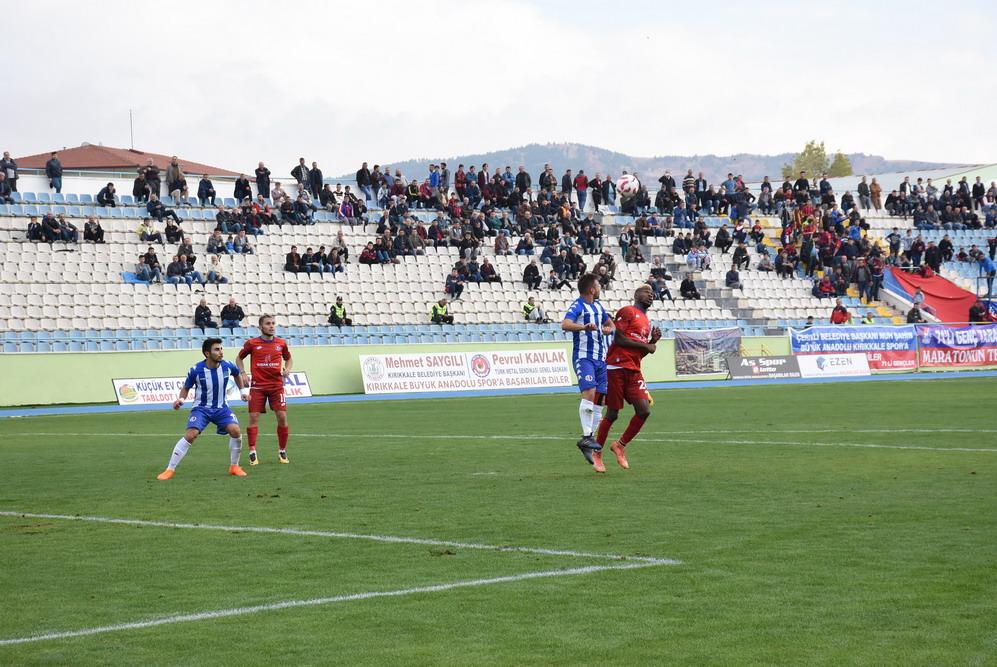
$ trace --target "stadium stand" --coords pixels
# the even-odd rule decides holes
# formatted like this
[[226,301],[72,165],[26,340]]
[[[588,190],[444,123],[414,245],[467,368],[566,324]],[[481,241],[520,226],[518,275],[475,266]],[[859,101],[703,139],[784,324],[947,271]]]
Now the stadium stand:
[[[93,184],[108,180],[104,173],[65,177],[62,192],[12,191],[11,204],[0,204],[0,325],[4,352],[111,351],[188,348],[199,344],[200,329],[193,325],[193,310],[203,295],[215,314],[233,296],[247,312],[250,325],[261,312],[278,314],[286,337],[295,345],[536,341],[562,339],[558,324],[526,323],[521,306],[531,294],[555,320],[575,297],[573,288],[528,290],[522,281],[524,267],[544,249],[538,243],[532,256],[514,253],[524,225],[512,232],[509,255],[494,252],[492,236],[484,233],[476,253],[490,260],[502,282],[469,282],[461,298],[450,305],[455,325],[430,325],[429,314],[463,249],[456,245],[434,248],[431,240],[417,257],[398,254],[386,263],[360,264],[361,252],[381,227],[389,244],[394,242],[393,228],[428,226],[437,212],[414,208],[394,217],[387,197],[367,211],[367,225],[345,223],[336,205],[311,207],[312,225],[264,224],[251,242],[254,252],[219,255],[228,284],[150,284],[134,278],[135,259],[149,246],[135,232],[148,211],[127,194],[119,195],[117,207],[95,207]],[[611,311],[629,303],[634,289],[650,277],[652,265],[665,270],[674,300],[657,300],[652,316],[667,333],[679,329],[741,327],[749,335],[784,326],[801,326],[809,315],[826,322],[834,301],[814,297],[814,279],[840,265],[849,279],[836,291],[857,319],[866,309],[878,323],[902,322],[902,315],[883,302],[866,303],[853,284],[854,263],[846,256],[837,259],[844,237],[854,238],[859,255],[879,254],[902,267],[903,255],[891,256],[889,234],[894,228],[938,242],[947,234],[956,248],[989,247],[995,209],[993,184],[980,210],[981,229],[914,230],[912,218],[869,209],[847,215],[838,209],[834,192],[821,192],[816,180],[800,197],[787,180],[788,193],[777,192],[773,215],[755,216],[748,187],[738,183],[729,204],[734,216],[709,215],[682,222],[678,201],[703,202],[671,185],[599,206],[588,224],[574,211],[561,231],[580,227],[582,236],[598,222],[603,246],[615,260],[615,275],[603,291],[603,300]],[[176,210],[197,257],[195,268],[207,274],[207,242],[217,225],[215,207],[202,207],[196,196],[180,202],[165,194],[162,203]],[[331,247],[341,231],[349,257],[342,272],[304,274],[283,270],[289,247]],[[30,218],[62,215],[81,232],[87,217],[96,216],[103,226],[105,243],[27,240]],[[724,279],[733,262],[733,250],[724,253],[715,243],[722,225],[744,241],[748,268],[740,271],[740,287],[728,288]],[[979,286],[979,262],[958,262],[957,253],[940,272],[974,293]],[[778,266],[782,247],[791,246],[800,256],[800,265],[783,276],[757,269],[764,253]],[[354,326],[332,327],[327,321],[335,296],[344,296]],[[832,246],[812,276],[808,275],[806,248],[827,242]],[[677,283],[689,273],[701,299],[681,299]],[[692,254],[674,244],[676,234],[690,234],[697,248]],[[164,273],[177,245],[169,243],[157,248]],[[221,196],[232,184],[219,176],[219,203],[235,208],[236,198]],[[744,229],[734,227],[738,214],[748,217]],[[591,271],[597,258],[588,253],[582,257]],[[959,199],[960,191],[942,192],[940,198]],[[118,193],[132,191],[118,177]],[[237,327],[232,334],[243,337],[251,330]],[[552,265],[543,264],[540,277],[545,278]],[[532,228],[540,238],[547,224]],[[545,210],[554,222],[556,205]],[[325,180],[334,186],[359,185]],[[520,221],[513,210],[509,225]]]

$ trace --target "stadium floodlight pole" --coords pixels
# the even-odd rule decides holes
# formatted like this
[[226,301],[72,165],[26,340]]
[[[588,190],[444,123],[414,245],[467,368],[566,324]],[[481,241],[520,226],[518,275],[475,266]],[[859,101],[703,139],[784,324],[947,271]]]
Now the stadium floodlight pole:
[[129,112],[130,138],[130,149],[134,151],[134,136],[133,115],[133,111],[130,107]]

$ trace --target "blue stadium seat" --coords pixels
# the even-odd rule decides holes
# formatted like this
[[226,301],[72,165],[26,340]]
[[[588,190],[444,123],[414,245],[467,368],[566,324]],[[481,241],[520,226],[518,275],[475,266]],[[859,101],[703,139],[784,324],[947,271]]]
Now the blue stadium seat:
[[79,341],[69,341],[68,348],[70,352],[81,352],[85,350],[84,343]]
[[222,203],[227,207],[231,208],[236,206],[236,200],[233,198],[224,198]]
[[65,195],[65,200],[67,204],[78,204],[80,200],[78,194],[73,193],[69,193]]
[[23,202],[24,200],[22,193],[15,191],[11,193],[11,198],[14,203],[19,204]]
[[54,341],[51,345],[51,352],[67,352],[67,343],[60,341]]
[[36,344],[33,342],[21,341],[19,348],[20,352],[32,353],[36,351]]
[[67,200],[65,195],[61,193],[52,193],[52,199],[53,203],[60,204],[65,204]]
[[67,209],[67,215],[71,217],[77,217],[75,218],[83,217],[82,209],[78,206],[68,206]]
[[120,200],[121,204],[127,206],[135,206],[135,200],[132,195],[121,195]]
[[80,194],[79,200],[81,204],[93,204],[95,200],[93,196],[89,194]]
[[5,204],[0,204],[0,215],[1,215],[5,216],[10,215],[10,205],[3,203]]
[[129,341],[122,340],[118,340],[114,342],[114,351],[127,351],[131,350]]
[[4,345],[4,353],[16,353],[19,351],[18,344],[14,342],[10,341],[5,341],[3,345]]
[[39,204],[50,204],[52,201],[52,196],[48,193],[37,193],[35,197],[35,201]]
[[39,216],[39,210],[36,205],[25,205],[24,208],[24,215],[29,216]]
[[67,212],[67,207],[63,205],[56,205],[52,207],[52,212],[57,215],[61,214],[66,216]]
[[175,203],[171,195],[163,195],[160,199],[165,206],[174,206]]
[[8,210],[10,215],[19,217],[25,215],[24,210],[24,206],[17,204],[12,204],[14,205],[9,205]]

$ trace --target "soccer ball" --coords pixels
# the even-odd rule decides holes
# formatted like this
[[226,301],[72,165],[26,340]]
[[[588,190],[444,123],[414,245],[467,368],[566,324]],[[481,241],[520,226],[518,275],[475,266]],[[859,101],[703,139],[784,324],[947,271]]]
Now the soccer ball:
[[640,186],[640,183],[636,176],[629,174],[625,174],[619,178],[616,184],[617,191],[622,194],[633,194],[637,192]]

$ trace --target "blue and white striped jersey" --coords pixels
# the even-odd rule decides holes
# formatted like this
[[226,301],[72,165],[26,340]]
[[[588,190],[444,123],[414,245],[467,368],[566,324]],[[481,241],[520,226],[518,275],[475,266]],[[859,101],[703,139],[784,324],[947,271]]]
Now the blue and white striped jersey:
[[223,408],[227,406],[225,391],[230,378],[239,375],[239,371],[236,365],[223,359],[215,369],[208,368],[205,361],[201,361],[190,369],[184,384],[187,389],[196,388],[195,407]]
[[573,350],[572,361],[574,362],[580,359],[588,359],[601,362],[605,360],[608,347],[606,338],[601,331],[601,326],[612,318],[597,299],[590,304],[583,299],[579,297],[570,306],[563,319],[582,324],[594,323],[597,327],[597,331],[585,331],[573,332]]

